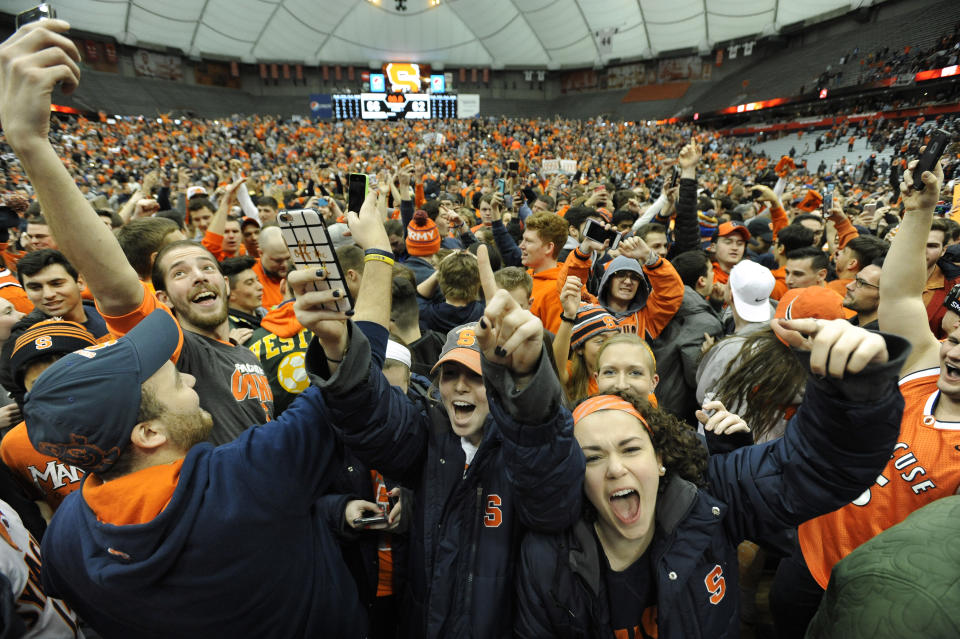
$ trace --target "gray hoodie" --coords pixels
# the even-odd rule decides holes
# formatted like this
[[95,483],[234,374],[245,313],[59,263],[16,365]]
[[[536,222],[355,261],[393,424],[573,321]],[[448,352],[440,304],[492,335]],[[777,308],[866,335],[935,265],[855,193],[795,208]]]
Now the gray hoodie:
[[[645,274],[640,263],[636,259],[619,256],[612,260],[602,276],[597,297],[601,305],[617,319],[631,315],[644,308],[652,288],[650,283]],[[626,310],[621,312],[614,311],[609,307],[608,286],[614,274],[624,271],[629,271],[639,274],[641,278],[636,294]]]

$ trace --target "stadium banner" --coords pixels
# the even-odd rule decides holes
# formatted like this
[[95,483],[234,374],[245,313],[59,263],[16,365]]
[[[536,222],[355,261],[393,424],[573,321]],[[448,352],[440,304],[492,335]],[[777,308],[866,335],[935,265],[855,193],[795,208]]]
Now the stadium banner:
[[658,68],[658,77],[657,81],[661,83],[668,82],[696,80],[700,80],[702,75],[702,61],[699,56],[695,55],[659,61]]
[[315,119],[328,119],[332,118],[332,98],[331,94],[309,94],[309,105],[311,117]]
[[628,88],[640,85],[645,83],[646,73],[646,69],[645,65],[641,63],[612,67],[607,70],[607,87],[613,89]]
[[138,48],[134,55],[134,70],[137,75],[179,81],[183,79],[181,58],[177,56],[160,54]]
[[119,69],[116,48],[113,43],[90,40],[86,40],[74,39],[73,41],[79,50],[84,52],[84,64],[98,71],[114,73],[119,73]]
[[572,159],[543,159],[541,166],[541,175],[553,175],[557,174],[572,175],[576,173],[577,169],[577,161]]
[[480,114],[480,98],[479,94],[457,94],[457,116],[459,119],[474,117]]

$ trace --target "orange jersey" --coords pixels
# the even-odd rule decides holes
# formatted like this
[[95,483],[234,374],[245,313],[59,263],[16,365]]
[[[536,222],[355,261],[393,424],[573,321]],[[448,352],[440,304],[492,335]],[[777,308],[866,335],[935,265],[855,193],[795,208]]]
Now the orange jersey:
[[75,466],[64,463],[53,457],[38,452],[29,440],[25,423],[21,422],[5,435],[0,443],[0,458],[10,469],[27,491],[28,495],[35,500],[43,500],[55,511],[67,495],[80,487],[85,474],[83,470]]
[[912,512],[937,499],[953,495],[960,486],[960,422],[938,422],[932,414],[939,396],[937,385],[940,369],[928,369],[910,374],[899,382],[905,404],[900,433],[889,462],[873,484],[851,503],[835,511],[803,523],[799,528],[799,541],[807,565],[812,575],[822,587],[826,588],[834,565],[861,544],[903,520]]

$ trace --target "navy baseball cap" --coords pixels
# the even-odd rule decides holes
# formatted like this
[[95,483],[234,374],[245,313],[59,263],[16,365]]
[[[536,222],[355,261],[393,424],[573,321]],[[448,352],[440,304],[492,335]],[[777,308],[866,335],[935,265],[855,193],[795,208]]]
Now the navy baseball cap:
[[158,309],[139,322],[128,334],[117,340],[79,350],[64,356],[41,374],[25,398],[24,415],[30,440],[36,450],[93,473],[104,472],[112,466],[129,443],[131,433],[137,421],[141,400],[141,385],[164,365],[180,348],[182,338],[178,325],[167,311]]

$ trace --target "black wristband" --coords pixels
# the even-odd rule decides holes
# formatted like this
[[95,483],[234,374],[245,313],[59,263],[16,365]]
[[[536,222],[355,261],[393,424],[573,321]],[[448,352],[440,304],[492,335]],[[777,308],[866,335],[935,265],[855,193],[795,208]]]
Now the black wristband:
[[565,315],[561,314],[561,321],[573,324],[577,323],[576,322],[576,318],[572,319],[565,316]]
[[395,256],[393,252],[374,248],[364,250],[364,256],[371,255],[377,255],[394,260]]

